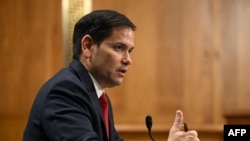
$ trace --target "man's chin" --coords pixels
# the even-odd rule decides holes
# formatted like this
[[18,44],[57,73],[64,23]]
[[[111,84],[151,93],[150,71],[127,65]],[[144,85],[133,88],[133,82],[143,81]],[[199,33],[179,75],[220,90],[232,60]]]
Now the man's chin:
[[113,81],[113,82],[109,87],[109,88],[117,86],[120,86],[122,84],[123,80],[124,79],[118,79],[120,80]]
[[121,85],[123,83],[123,79],[120,79],[115,82],[117,82],[117,86]]

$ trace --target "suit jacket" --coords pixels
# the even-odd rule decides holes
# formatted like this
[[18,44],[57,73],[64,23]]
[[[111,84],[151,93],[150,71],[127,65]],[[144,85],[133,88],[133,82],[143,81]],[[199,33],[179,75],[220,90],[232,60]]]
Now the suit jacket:
[[[34,101],[26,127],[24,132],[23,141],[91,141],[108,141],[108,138],[106,134],[105,124],[100,104],[91,78],[89,74],[82,64],[77,60],[73,60],[69,66],[61,70],[54,76],[43,85],[39,91]],[[109,104],[109,125],[110,129],[109,134],[109,141],[122,141],[117,132],[114,126],[114,122],[113,117],[111,104],[108,98]]]

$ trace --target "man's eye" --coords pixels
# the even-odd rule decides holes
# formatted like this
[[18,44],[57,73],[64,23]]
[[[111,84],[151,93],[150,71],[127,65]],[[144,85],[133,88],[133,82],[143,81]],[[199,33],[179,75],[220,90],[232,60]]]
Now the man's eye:
[[123,47],[121,46],[115,46],[115,48],[114,46],[115,50],[119,51],[122,50]]
[[133,49],[134,48],[131,49],[127,52],[132,53]]

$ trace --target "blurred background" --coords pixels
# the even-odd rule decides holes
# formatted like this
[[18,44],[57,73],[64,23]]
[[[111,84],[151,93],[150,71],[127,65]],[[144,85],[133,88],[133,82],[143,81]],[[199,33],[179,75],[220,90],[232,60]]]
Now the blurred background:
[[198,131],[201,141],[223,141],[223,124],[250,124],[250,118],[250,60],[249,56],[250,52],[250,0],[104,0],[1,0],[0,11],[0,119],[0,141],[21,141],[24,128],[35,96],[42,84],[71,61],[71,36],[73,26],[76,20],[91,10],[102,9],[113,9],[125,14],[136,24],[135,41],[136,48],[132,54],[133,62],[122,86],[107,90],[113,104],[115,120],[117,129],[125,141],[141,141],[150,140],[145,125],[145,117],[150,114],[153,118],[152,134],[156,140],[166,140],[177,109],[183,110],[184,119],[188,124],[190,129],[194,129]]

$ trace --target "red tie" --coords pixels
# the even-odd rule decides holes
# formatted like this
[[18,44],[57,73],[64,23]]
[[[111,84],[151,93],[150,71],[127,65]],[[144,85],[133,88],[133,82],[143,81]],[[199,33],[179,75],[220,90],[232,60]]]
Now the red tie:
[[108,114],[108,104],[107,97],[105,93],[103,93],[99,99],[101,106],[105,122],[107,134],[108,138],[109,136],[109,129]]

